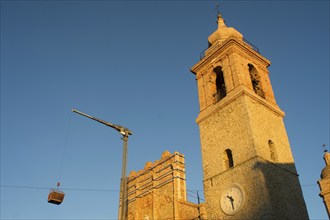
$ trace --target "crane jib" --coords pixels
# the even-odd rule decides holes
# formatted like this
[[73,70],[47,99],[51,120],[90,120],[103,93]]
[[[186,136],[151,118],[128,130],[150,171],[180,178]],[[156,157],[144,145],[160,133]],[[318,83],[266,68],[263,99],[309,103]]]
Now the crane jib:
[[96,121],[105,125],[113,128],[122,134],[127,136],[128,135],[132,135],[132,132],[128,129],[120,125],[113,124],[111,123],[97,118],[84,113],[79,111],[75,109],[71,109],[73,110],[71,111],[81,115]]

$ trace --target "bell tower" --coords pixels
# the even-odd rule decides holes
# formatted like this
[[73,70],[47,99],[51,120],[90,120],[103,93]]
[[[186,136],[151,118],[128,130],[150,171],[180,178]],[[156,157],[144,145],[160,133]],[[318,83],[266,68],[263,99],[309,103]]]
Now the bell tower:
[[321,178],[317,183],[319,184],[320,190],[321,191],[319,195],[323,200],[329,219],[330,217],[330,153],[325,150],[324,156],[324,160],[326,164],[325,168],[322,170],[321,174]]
[[284,113],[276,103],[268,72],[269,60],[260,55],[256,48],[245,41],[242,34],[233,28],[226,26],[223,18],[219,13],[217,22],[218,26],[217,30],[208,37],[209,46],[203,58],[191,68],[191,72],[196,75],[200,108],[199,114],[196,121],[199,126],[204,177],[204,186],[208,217],[213,219],[309,219],[302,193],[289,142],[283,120]]

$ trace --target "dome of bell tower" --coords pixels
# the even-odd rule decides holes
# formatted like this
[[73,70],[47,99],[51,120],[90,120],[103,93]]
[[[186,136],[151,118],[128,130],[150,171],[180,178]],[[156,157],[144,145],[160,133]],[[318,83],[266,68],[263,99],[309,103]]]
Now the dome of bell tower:
[[323,179],[330,178],[330,153],[328,152],[327,151],[324,155],[324,159],[326,164],[326,167],[322,170],[321,175],[321,179]]
[[211,34],[208,38],[209,47],[210,46],[211,46],[216,42],[220,41],[220,43],[230,38],[234,38],[238,39],[243,40],[243,35],[235,29],[232,27],[227,27],[223,18],[221,14],[218,14],[217,19],[218,27],[216,31]]

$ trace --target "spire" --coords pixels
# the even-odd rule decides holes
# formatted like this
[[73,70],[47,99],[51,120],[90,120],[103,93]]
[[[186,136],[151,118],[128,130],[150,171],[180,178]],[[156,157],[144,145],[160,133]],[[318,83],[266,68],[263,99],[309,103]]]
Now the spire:
[[326,165],[326,166],[330,166],[330,154],[326,148],[326,146],[324,143],[322,146],[324,149],[324,158]]
[[217,18],[218,29],[227,28],[226,23],[225,25],[225,21],[220,13],[218,13]]
[[226,27],[225,21],[222,16],[219,9],[220,5],[219,2],[216,6],[217,10],[217,19],[218,29],[222,28],[226,28],[227,26]]

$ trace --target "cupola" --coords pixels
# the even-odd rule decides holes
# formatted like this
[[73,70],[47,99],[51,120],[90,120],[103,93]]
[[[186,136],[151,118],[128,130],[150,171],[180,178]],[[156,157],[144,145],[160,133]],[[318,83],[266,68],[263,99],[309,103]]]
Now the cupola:
[[217,19],[218,27],[216,31],[211,34],[208,38],[209,47],[211,47],[214,43],[218,42],[221,43],[225,41],[230,38],[234,38],[236,39],[243,40],[243,35],[237,31],[237,30],[232,27],[227,27],[223,18],[221,14],[218,14]]
[[325,164],[326,162],[326,167],[322,170],[321,175],[321,179],[323,179],[330,178],[330,154],[329,152],[325,152],[324,156]]

